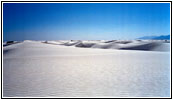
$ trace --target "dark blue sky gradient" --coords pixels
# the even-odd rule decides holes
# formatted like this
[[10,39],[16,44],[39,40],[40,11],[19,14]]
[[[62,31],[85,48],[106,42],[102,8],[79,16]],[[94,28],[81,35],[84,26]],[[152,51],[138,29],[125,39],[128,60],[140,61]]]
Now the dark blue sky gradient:
[[66,39],[71,40],[69,39],[90,40],[97,40],[104,39],[108,40],[117,39],[134,39],[142,36],[159,35],[166,35],[170,34],[170,3],[3,3],[3,34],[4,40],[62,40]]

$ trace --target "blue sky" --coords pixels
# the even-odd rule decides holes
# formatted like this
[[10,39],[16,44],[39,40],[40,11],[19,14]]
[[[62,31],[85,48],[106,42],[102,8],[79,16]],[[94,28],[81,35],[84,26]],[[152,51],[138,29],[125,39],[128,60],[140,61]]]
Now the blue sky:
[[68,40],[72,39],[85,40],[99,40],[103,39],[107,40],[120,39],[133,39],[144,36],[159,35],[166,35],[170,34],[170,3],[3,3],[3,37],[5,41],[10,40]]

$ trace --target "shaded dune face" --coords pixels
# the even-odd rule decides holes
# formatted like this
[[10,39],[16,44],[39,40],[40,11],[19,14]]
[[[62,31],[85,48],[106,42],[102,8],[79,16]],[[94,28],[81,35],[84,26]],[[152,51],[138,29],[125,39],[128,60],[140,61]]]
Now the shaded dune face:
[[68,42],[63,44],[63,45],[68,46],[78,45],[82,42],[80,41],[76,41],[78,42]]
[[[146,43],[148,44],[143,44],[138,46],[134,46],[121,48],[119,49],[128,50],[142,50],[151,51],[155,48],[162,45],[163,44],[157,43]],[[156,51],[157,51],[157,50],[156,49]],[[159,50],[158,49],[158,51],[159,51]]]
[[125,44],[132,43],[132,41],[115,41],[115,43]]
[[2,47],[8,46],[14,44],[19,43],[21,42],[13,41],[8,41],[2,45],[4,46]]
[[94,45],[96,44],[94,43],[80,43],[75,46],[77,47],[90,48]]
[[104,43],[111,43],[116,41],[117,40],[113,40],[109,41],[105,41]]

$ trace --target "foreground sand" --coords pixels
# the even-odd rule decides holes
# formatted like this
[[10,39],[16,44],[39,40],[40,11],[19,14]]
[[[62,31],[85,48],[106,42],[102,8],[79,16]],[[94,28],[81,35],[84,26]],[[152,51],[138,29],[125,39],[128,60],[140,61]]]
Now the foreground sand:
[[170,97],[170,52],[168,51],[160,52],[162,51],[153,51],[131,50],[100,49],[94,48],[80,48],[72,46],[56,45],[42,43],[40,42],[26,41],[21,43],[11,45],[4,47],[3,60],[3,96],[8,97],[14,96],[19,97],[46,97],[51,97],[49,96],[58,97]]

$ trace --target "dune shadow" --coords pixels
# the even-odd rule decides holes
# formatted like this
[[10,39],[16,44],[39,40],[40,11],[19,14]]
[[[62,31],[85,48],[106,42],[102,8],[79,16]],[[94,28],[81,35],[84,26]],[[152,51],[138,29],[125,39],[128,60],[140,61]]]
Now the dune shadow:
[[3,48],[4,47],[15,44],[20,43],[22,42],[19,42],[9,41],[8,40],[6,44],[3,44]]
[[136,46],[128,47],[120,48],[118,49],[125,50],[138,50],[151,51],[155,48],[161,45],[160,43],[147,43],[149,44],[145,44]]
[[96,44],[94,43],[80,43],[75,46],[77,47],[86,48],[90,48],[94,45]]

